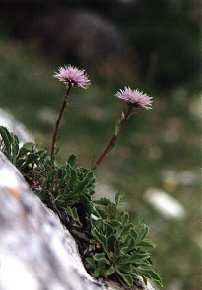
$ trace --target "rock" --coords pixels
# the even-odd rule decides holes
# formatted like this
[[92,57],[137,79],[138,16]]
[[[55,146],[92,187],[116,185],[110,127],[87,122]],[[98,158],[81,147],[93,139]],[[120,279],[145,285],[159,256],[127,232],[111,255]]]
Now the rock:
[[[103,59],[110,55],[119,54],[123,46],[123,39],[116,26],[110,21],[98,14],[80,9],[74,9],[62,8],[47,13],[47,15],[43,15],[35,22],[35,26],[33,34],[41,37],[47,53],[47,46],[48,48],[48,52],[52,51],[52,53],[69,59],[70,55],[77,56],[86,63],[87,61],[92,62],[92,58],[96,64],[99,58]],[[58,27],[60,27],[60,33],[58,33]]]
[[185,209],[181,203],[175,198],[170,194],[161,189],[150,188],[145,192],[144,197],[146,201],[150,203],[151,206],[156,210],[164,217],[168,219],[182,220],[186,217],[186,213]]
[[[83,265],[78,252],[77,246],[73,238],[66,228],[64,228],[56,215],[49,209],[32,193],[23,177],[13,165],[8,161],[4,155],[0,152],[0,253],[0,290],[92,290],[107,290],[118,289],[113,286],[106,285],[102,282],[96,280],[87,273]],[[140,285],[138,289],[152,290],[149,285],[144,287],[143,283],[140,279]]]
[[23,124],[18,121],[10,114],[2,109],[0,109],[0,126],[4,126],[10,130],[8,131],[10,131],[16,135],[17,135],[21,143],[32,142],[33,142],[34,139],[33,138],[27,130]]

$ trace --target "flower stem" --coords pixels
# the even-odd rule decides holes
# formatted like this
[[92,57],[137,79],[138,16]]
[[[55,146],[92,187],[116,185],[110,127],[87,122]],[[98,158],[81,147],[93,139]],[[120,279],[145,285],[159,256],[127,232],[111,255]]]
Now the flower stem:
[[59,129],[63,114],[67,104],[67,100],[70,90],[72,86],[69,82],[68,87],[65,94],[63,102],[59,112],[57,120],[54,128],[52,137],[51,152],[51,160],[54,160],[55,154],[55,147],[58,134]]
[[115,145],[117,141],[117,139],[124,124],[127,121],[131,114],[133,107],[130,105],[129,104],[126,112],[122,112],[117,124],[115,127],[115,131],[113,135],[106,146],[104,150],[99,157],[95,163],[95,165],[93,169],[96,169],[103,161],[111,151]]

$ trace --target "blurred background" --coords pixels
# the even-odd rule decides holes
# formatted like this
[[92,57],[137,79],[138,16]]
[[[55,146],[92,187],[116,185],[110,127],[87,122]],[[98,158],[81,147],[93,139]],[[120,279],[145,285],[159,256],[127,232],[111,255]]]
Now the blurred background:
[[72,153],[78,155],[80,164],[87,167],[91,166],[113,132],[115,121],[118,117],[122,107],[118,100],[113,96],[116,90],[126,85],[143,90],[154,98],[153,110],[140,113],[130,121],[117,146],[97,172],[98,178],[97,191],[99,195],[111,197],[119,190],[126,196],[128,210],[135,219],[138,214],[151,228],[150,235],[158,247],[153,251],[155,265],[162,275],[166,290],[201,290],[201,212],[200,173],[201,93],[202,89],[201,84],[201,0],[116,0],[106,1],[102,0],[22,1],[7,0],[0,3],[0,107],[10,113],[25,124],[38,143],[49,147],[52,129],[64,90],[64,86],[51,76],[59,65],[72,64],[87,69],[93,84],[87,91],[76,89],[72,92],[71,105],[66,113],[60,140],[61,146],[58,155],[61,160],[65,160]]

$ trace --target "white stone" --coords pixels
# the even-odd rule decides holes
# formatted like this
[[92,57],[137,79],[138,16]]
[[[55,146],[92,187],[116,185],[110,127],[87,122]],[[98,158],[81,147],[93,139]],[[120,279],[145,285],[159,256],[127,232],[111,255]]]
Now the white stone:
[[159,212],[165,217],[171,219],[182,219],[185,217],[186,213],[184,208],[180,202],[178,201],[168,193],[160,189],[153,189],[151,188],[146,191],[144,195],[145,199]]

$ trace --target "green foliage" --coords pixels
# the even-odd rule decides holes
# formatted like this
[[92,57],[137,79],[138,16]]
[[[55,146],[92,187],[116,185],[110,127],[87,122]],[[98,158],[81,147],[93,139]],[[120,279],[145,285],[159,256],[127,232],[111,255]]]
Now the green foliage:
[[80,252],[88,271],[96,277],[104,277],[118,282],[125,287],[133,287],[139,275],[145,280],[149,278],[162,285],[160,277],[153,269],[150,252],[149,251],[154,245],[147,239],[148,227],[144,224],[135,224],[130,221],[128,213],[121,211],[119,207],[121,200],[120,195],[116,195],[115,204],[104,198],[96,201],[93,200],[93,195],[95,191],[95,176],[94,171],[83,168],[77,165],[75,156],[71,155],[65,164],[61,165],[51,159],[46,150],[39,149],[36,145],[29,143],[20,146],[18,138],[7,130],[5,127],[0,127],[0,149],[7,157],[22,173],[29,183],[32,189],[40,198],[45,204],[56,212],[63,223],[71,232],[75,238],[79,247]]
[[63,165],[61,165],[56,162],[52,161],[46,150],[39,149],[35,144],[27,143],[20,147],[18,138],[7,130],[5,127],[0,127],[1,142],[0,149],[7,157],[22,173],[27,179],[33,190],[42,200],[59,213],[61,211],[63,216],[65,211],[71,218],[80,222],[78,217],[85,215],[85,219],[89,218],[92,206],[92,196],[94,192],[95,184],[95,179],[94,172],[77,166],[75,156],[70,156],[69,160]]
[[18,137],[8,131],[8,129],[2,126],[0,126],[0,149],[6,156],[20,171],[28,173],[29,171],[34,169],[34,167],[38,167],[45,164],[45,157],[47,157],[47,154],[45,150],[38,150],[35,145],[31,143],[27,143],[21,146],[20,146],[19,142]]
[[[96,202],[97,203],[96,210],[92,218],[92,235],[93,237],[91,242],[92,250],[86,260],[88,269],[93,272],[96,277],[102,276],[106,277],[110,277],[120,282],[124,286],[130,287],[134,286],[134,282],[138,279],[138,275],[144,278],[150,278],[154,280],[159,284],[162,285],[161,280],[157,273],[154,272],[151,260],[151,256],[149,251],[154,245],[146,238],[149,230],[145,224],[135,224],[130,221],[128,213],[119,210],[120,197],[118,194],[114,204],[107,199],[102,199]],[[99,249],[99,253],[94,254],[95,250],[94,249],[95,245]]]
[[17,157],[18,159],[20,149],[19,148],[19,142],[18,138],[14,135],[9,133],[9,131],[4,127],[0,127],[0,137],[1,135],[0,144],[0,149],[14,165],[16,165]]

